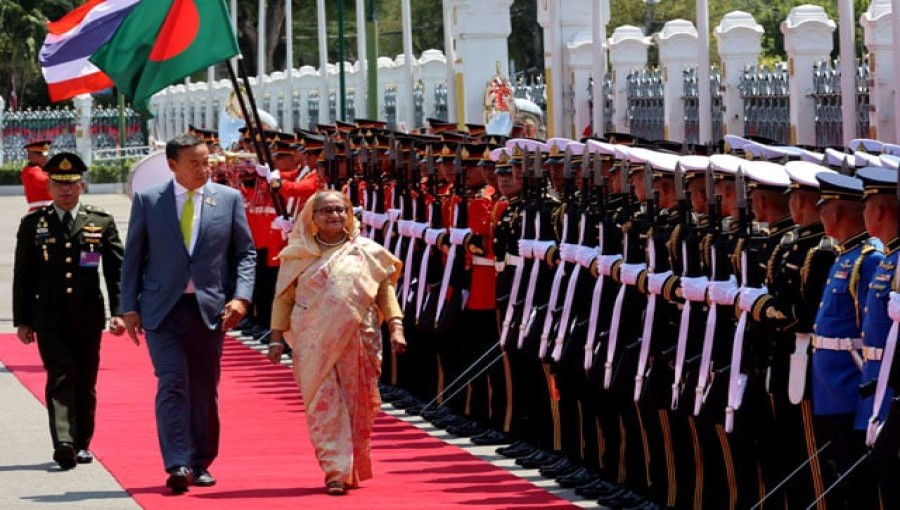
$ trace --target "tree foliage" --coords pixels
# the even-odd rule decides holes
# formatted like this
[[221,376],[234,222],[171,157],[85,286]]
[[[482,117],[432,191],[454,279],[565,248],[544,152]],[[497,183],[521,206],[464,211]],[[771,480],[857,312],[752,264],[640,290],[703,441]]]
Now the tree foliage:
[[[85,0],[0,0],[0,93],[7,100],[14,80],[20,107],[41,107],[48,104],[46,88],[37,61],[37,55],[46,33],[46,21],[58,19]],[[763,45],[763,61],[784,60],[783,39],[779,26],[794,6],[810,2],[806,0],[709,0],[710,30],[715,29],[726,12],[741,10],[751,13],[764,28]],[[509,38],[509,55],[517,71],[538,71],[544,67],[542,32],[536,21],[536,0],[514,0],[510,9],[512,32]],[[318,31],[316,0],[292,0],[293,16],[293,67],[319,66]],[[427,49],[445,49],[441,2],[437,0],[411,0],[413,51],[417,56]],[[357,60],[356,0],[326,0],[327,52],[329,62],[338,61],[338,7],[344,5],[344,28],[345,60],[352,62]],[[379,55],[393,58],[403,53],[401,22],[401,0],[364,0],[374,6],[377,16]],[[266,71],[283,70],[288,65],[285,35],[286,15],[283,0],[266,0]],[[238,0],[238,39],[249,73],[256,73],[258,30],[257,18],[259,0]],[[613,10],[607,32],[610,36],[618,25],[645,26],[647,5],[643,0],[611,0]],[[653,9],[652,31],[660,31],[665,21],[680,18],[694,21],[696,0],[659,0]],[[836,2],[827,2],[822,5],[832,20],[838,19]],[[855,22],[867,7],[867,2],[855,2]],[[863,54],[862,29],[857,26],[857,55]],[[716,62],[715,38],[711,35],[711,61]],[[100,98],[101,103],[115,100]],[[203,72],[196,79],[206,79]],[[838,46],[835,32],[835,55]]]

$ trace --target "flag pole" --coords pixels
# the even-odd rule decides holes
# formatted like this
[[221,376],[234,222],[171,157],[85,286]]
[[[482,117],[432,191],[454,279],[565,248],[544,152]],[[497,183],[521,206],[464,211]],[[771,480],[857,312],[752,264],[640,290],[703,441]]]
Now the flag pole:
[[[274,167],[272,156],[268,146],[262,139],[264,132],[262,124],[243,62],[243,57],[237,56],[237,62],[239,71],[245,83],[247,97],[245,102],[238,79],[236,75],[231,61],[226,61],[226,66],[247,128],[253,142],[259,160],[270,168]],[[289,218],[283,197],[278,190],[278,186],[270,185],[269,189],[276,214],[285,218]],[[249,116],[251,110],[254,117]]]
[[346,122],[347,118],[346,111],[346,80],[344,62],[345,64],[345,39],[344,12],[345,5],[343,0],[338,0],[338,55],[339,75],[339,99],[340,111],[339,116],[340,120]]
[[367,103],[368,111],[367,116],[371,119],[378,119],[379,112],[378,67],[377,63],[378,53],[378,38],[377,15],[375,9],[374,0],[367,0],[366,13],[366,31],[367,88],[368,94]]
[[327,41],[326,13],[325,0],[317,0],[317,21],[319,44],[319,71],[320,75],[319,90],[319,113],[318,122],[322,124],[327,124],[334,119],[330,119],[330,105],[327,64],[328,64]]
[[293,4],[292,0],[285,0],[286,36],[285,34],[286,46],[286,67],[285,71],[289,90],[287,97],[291,98],[289,102],[290,106],[290,110],[284,112],[282,122],[285,130],[290,132],[294,130],[293,119],[294,88],[293,71],[293,63],[294,59],[293,54]]

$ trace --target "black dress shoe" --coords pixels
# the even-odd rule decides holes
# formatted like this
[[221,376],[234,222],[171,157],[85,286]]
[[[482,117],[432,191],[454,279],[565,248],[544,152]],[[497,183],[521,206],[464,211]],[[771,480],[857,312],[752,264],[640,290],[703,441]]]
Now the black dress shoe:
[[539,452],[530,456],[521,458],[516,460],[516,463],[526,468],[539,468],[543,466],[552,464],[558,461],[560,456],[556,453],[548,451],[539,451]]
[[423,407],[419,414],[426,420],[429,421],[452,414],[448,408],[440,406],[432,405],[428,407]]
[[530,449],[534,447],[522,439],[518,439],[506,446],[500,447],[495,450],[496,453],[503,456],[507,456],[507,452],[511,450],[520,448],[527,445]]
[[[540,451],[537,447],[523,441],[521,445],[516,445],[515,443],[509,447],[501,449],[498,449],[498,453],[507,458],[515,458],[517,459],[530,456]],[[500,450],[504,450],[501,453]]]
[[446,430],[448,433],[458,437],[470,437],[481,433],[485,431],[485,427],[473,421],[468,422],[460,425],[455,425],[449,426]]
[[639,505],[622,509],[625,510],[659,510],[662,508],[657,504],[650,501],[646,501]]
[[407,397],[394,402],[392,402],[392,406],[398,409],[407,409],[407,408],[423,404],[419,400],[411,396]]
[[91,452],[86,449],[79,449],[76,454],[76,462],[79,464],[88,464],[93,462],[94,458]]
[[488,429],[481,433],[473,436],[470,439],[473,444],[480,445],[497,445],[508,444],[512,439],[506,434],[492,429]]
[[581,466],[567,457],[563,456],[553,463],[548,465],[544,465],[539,468],[539,472],[543,477],[555,479],[573,472],[581,468]]
[[57,444],[54,450],[53,459],[59,465],[62,470],[69,470],[77,466],[76,455],[76,450],[73,443],[63,442],[58,444]]
[[197,486],[206,487],[214,486],[216,484],[216,480],[206,468],[198,467],[193,469],[192,474],[193,479],[192,483]]
[[193,480],[191,470],[183,466],[168,469],[169,476],[166,482],[166,487],[170,488],[176,494],[187,492]]
[[599,504],[619,509],[637,507],[646,503],[647,501],[645,498],[627,489],[623,488],[621,491],[605,497],[598,498],[598,502]]
[[601,478],[595,480],[576,487],[573,491],[580,496],[589,499],[596,499],[607,496],[622,490],[621,486],[611,482],[609,482]]
[[586,468],[582,467],[572,472],[558,477],[555,479],[559,485],[564,488],[576,488],[591,482],[598,478],[598,477]]
[[451,414],[446,417],[442,418],[437,418],[431,422],[434,426],[439,428],[446,429],[452,426],[459,426],[467,424],[471,421],[466,417],[458,415]]

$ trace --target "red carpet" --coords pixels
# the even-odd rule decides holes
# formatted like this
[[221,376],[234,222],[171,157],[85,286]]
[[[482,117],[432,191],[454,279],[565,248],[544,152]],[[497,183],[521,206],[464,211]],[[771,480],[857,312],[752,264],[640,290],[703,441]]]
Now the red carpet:
[[[97,457],[143,508],[292,508],[302,505],[308,508],[351,509],[457,508],[516,509],[576,508],[570,502],[562,500],[499,468],[432,437],[413,426],[386,415],[378,416],[373,438],[374,478],[342,498],[324,495],[324,480],[307,437],[303,405],[289,367],[271,365],[262,355],[229,338],[225,343],[220,399],[222,431],[220,455],[211,468],[219,483],[213,488],[193,488],[183,496],[170,496],[163,486],[165,478],[158,448],[153,411],[155,380],[145,346],[136,349],[129,340],[105,335],[103,342],[98,389],[99,405],[97,431],[92,449]],[[33,394],[43,401],[44,376],[36,346],[24,346],[11,334],[0,335],[0,359]]]

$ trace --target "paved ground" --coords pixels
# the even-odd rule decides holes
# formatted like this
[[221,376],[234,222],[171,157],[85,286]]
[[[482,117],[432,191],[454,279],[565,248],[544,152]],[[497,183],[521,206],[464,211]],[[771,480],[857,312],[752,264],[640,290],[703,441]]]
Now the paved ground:
[[[68,472],[59,472],[51,458],[52,452],[47,426],[45,409],[16,379],[7,369],[0,363],[0,509],[58,508],[104,508],[125,509],[140,508],[135,503],[101,464],[84,465]],[[0,252],[0,332],[13,332],[11,297],[15,238],[20,218],[25,212],[24,198],[20,196],[0,196],[0,246],[4,247]],[[570,490],[561,490],[550,480],[543,479],[537,471],[520,468],[511,461],[495,454],[492,447],[475,447],[467,439],[455,438],[418,417],[410,417],[386,405],[384,411],[398,418],[407,421],[452,444],[456,445],[545,489],[586,508],[598,508],[594,502],[582,500]],[[88,194],[83,196],[83,202],[106,208],[114,214],[124,242],[131,201],[123,194]],[[240,339],[250,346],[262,350],[260,346],[247,337]]]
[[[7,509],[56,508],[125,509],[140,508],[98,461],[67,472],[60,472],[52,460],[52,448],[47,427],[46,411],[42,404],[27,391],[7,369],[0,364],[0,508]],[[15,239],[20,217],[26,213],[24,197],[20,196],[0,196],[0,247],[0,312],[0,332],[13,332],[11,298]],[[84,202],[110,209],[123,229],[130,207],[130,201],[123,195],[84,195]]]

